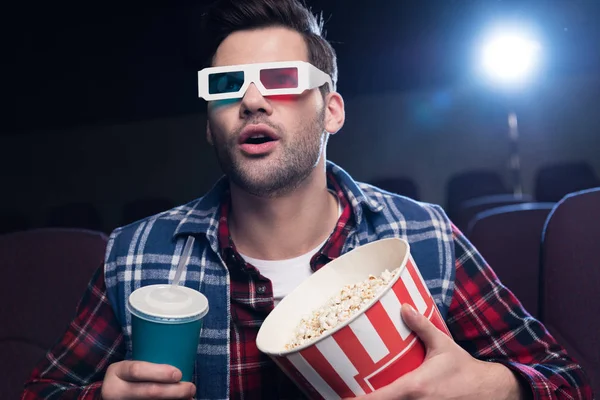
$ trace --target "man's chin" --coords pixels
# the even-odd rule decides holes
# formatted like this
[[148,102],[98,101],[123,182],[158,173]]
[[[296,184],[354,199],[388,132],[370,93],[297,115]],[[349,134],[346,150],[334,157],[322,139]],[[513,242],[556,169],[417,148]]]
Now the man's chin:
[[275,176],[267,172],[259,173],[259,171],[255,171],[255,173],[245,173],[241,175],[230,176],[231,181],[243,191],[257,197],[266,198],[272,198],[287,194],[294,190],[297,185],[294,184],[292,180],[282,177]]
[[279,159],[270,154],[268,155],[248,157],[244,156],[237,159],[235,163],[237,174],[241,176],[246,176],[250,179],[255,180],[265,180],[265,176],[275,175],[282,170],[286,166]]

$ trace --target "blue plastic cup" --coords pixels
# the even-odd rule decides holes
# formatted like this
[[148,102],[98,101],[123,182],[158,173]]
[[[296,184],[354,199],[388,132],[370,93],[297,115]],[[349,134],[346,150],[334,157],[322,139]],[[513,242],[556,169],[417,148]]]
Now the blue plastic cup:
[[132,359],[154,363],[171,365],[182,371],[182,381],[192,381],[195,361],[200,333],[202,326],[202,318],[209,312],[208,299],[198,291],[183,286],[159,285],[151,285],[139,288],[130,295],[127,306],[132,316]]

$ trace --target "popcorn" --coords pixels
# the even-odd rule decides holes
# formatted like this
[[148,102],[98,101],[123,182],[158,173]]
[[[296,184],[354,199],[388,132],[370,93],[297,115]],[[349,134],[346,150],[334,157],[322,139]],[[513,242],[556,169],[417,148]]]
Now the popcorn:
[[328,331],[333,329],[348,319],[361,312],[370,301],[380,294],[383,289],[387,286],[398,272],[400,268],[390,271],[386,269],[379,277],[371,275],[365,280],[359,283],[344,286],[339,293],[328,300],[328,302],[313,312],[311,316],[306,316],[302,319],[294,332],[294,336],[290,342],[284,347],[287,351],[315,340]]

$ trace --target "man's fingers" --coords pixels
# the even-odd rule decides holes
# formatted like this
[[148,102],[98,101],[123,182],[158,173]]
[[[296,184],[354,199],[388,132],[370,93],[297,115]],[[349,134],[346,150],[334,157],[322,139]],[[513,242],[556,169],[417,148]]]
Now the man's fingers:
[[182,377],[181,371],[173,366],[162,364],[157,364],[140,361],[125,361],[120,364],[116,372],[117,377],[124,381],[133,382],[144,382],[167,383],[176,383],[180,381]]
[[409,389],[409,385],[412,379],[413,373],[410,373],[401,377],[392,383],[386,386],[368,394],[362,396],[358,396],[355,400],[387,400],[391,399],[398,400],[409,399],[412,393]]
[[130,386],[128,391],[130,399],[188,399],[193,398],[196,394],[195,386],[191,382],[168,383],[152,383],[148,382],[144,383],[137,382],[135,383],[129,383]]
[[422,315],[415,311],[413,307],[406,303],[402,305],[401,312],[402,319],[408,327],[410,329],[422,340],[428,350],[429,349],[436,348],[442,345],[448,340],[448,336],[439,330],[432,322]]
[[[426,397],[428,384],[425,384],[428,373],[427,374],[422,366],[402,376],[392,383],[384,387],[366,395],[359,397],[362,400],[383,400],[392,399],[397,400],[421,398]],[[415,311],[413,307],[405,303],[401,309],[401,316],[408,328],[415,332],[424,344],[428,352],[434,349],[439,349],[446,345],[451,339],[424,316]]]
[[355,400],[377,400],[398,399],[402,399],[401,395],[397,391],[395,383],[386,386],[371,393],[362,396],[358,396]]

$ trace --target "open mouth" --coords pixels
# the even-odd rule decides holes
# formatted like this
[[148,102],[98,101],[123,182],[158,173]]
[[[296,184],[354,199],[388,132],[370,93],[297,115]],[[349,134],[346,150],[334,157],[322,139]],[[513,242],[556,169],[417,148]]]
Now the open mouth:
[[258,134],[248,137],[243,143],[248,144],[257,145],[273,141],[275,141],[275,139],[269,136],[262,134]]
[[240,137],[239,140],[240,147],[242,152],[249,156],[254,156],[254,157],[267,155],[273,151],[277,145],[279,138],[276,134],[267,128],[259,127],[251,127],[246,129]]
[[272,142],[275,142],[279,140],[279,138],[275,131],[269,127],[263,124],[253,124],[245,127],[241,133],[238,143],[243,146],[254,146],[267,145]]

